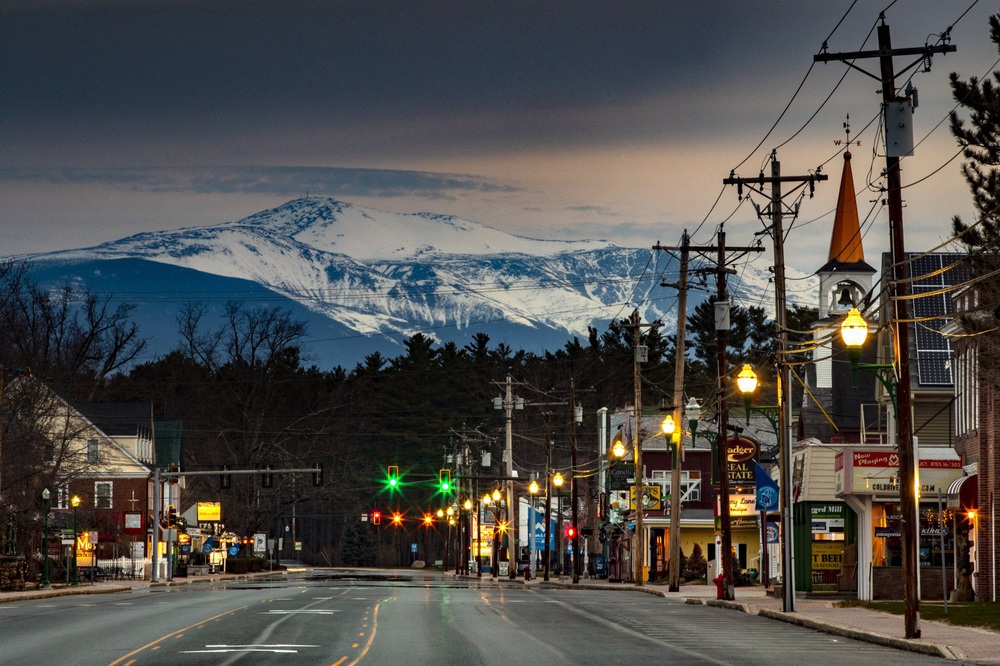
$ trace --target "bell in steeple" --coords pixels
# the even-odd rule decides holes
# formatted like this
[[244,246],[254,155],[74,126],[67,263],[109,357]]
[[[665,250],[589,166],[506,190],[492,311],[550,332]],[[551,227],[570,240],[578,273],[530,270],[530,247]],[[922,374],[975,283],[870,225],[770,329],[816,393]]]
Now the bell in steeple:
[[851,294],[850,288],[844,287],[838,300],[838,304],[841,308],[848,309],[854,306],[854,300]]

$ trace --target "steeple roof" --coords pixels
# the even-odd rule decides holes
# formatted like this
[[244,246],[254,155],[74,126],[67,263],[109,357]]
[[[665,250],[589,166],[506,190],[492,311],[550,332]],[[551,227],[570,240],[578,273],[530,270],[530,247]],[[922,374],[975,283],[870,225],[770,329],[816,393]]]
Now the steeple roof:
[[875,272],[865,261],[851,165],[851,152],[844,150],[844,165],[831,239],[828,262],[819,272],[841,271],[847,269],[858,269]]

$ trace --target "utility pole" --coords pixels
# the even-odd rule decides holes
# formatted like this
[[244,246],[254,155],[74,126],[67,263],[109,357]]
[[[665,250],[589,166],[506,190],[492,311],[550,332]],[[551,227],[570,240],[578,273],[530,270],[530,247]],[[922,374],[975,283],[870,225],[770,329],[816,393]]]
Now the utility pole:
[[658,327],[659,323],[642,324],[638,309],[634,309],[630,319],[617,323],[621,328],[630,329],[633,335],[634,414],[634,447],[633,452],[635,485],[635,529],[636,547],[633,553],[633,582],[640,587],[644,585],[643,575],[646,558],[646,542],[643,523],[644,471],[642,461],[641,410],[641,364],[645,359],[640,355],[641,327]]
[[[658,244],[653,249],[681,251],[683,270],[679,298],[686,305],[686,255],[693,250],[708,257],[708,252],[715,252],[717,281],[716,312],[716,326],[718,365],[717,448],[716,452],[719,477],[721,552],[717,554],[717,561],[722,562],[724,578],[724,597],[728,600],[735,599],[731,558],[732,545],[729,503],[727,454],[728,450],[726,392],[727,373],[725,348],[727,343],[727,333],[730,326],[728,296],[726,292],[726,275],[735,271],[727,269],[726,251],[743,253],[764,251],[761,246],[739,247],[725,247],[725,234],[720,227],[717,245],[692,247],[685,231],[681,247],[665,247]],[[672,471],[671,524],[671,562],[677,559],[679,568],[679,531],[680,511],[679,507],[680,445],[678,445],[677,463]],[[675,423],[680,423],[683,387],[683,374],[679,380],[675,373],[674,400]],[[683,348],[686,329],[679,324],[677,346]],[[675,557],[673,549],[675,542],[678,549]],[[677,367],[683,372],[683,364],[679,363]],[[678,522],[674,525],[675,515]]]
[[[919,56],[916,60],[898,73],[903,73],[919,64],[924,64],[926,72],[933,54],[957,51],[954,45],[943,44],[897,49],[892,49],[889,27],[882,12],[877,30],[879,47],[877,51],[861,51],[849,53],[827,53],[825,42],[822,52],[814,56],[814,62],[840,61],[879,81],[881,86],[886,145],[886,169],[892,275],[889,290],[892,306],[891,327],[897,386],[897,441],[899,456],[902,564],[905,638],[921,638],[919,618],[919,570],[918,551],[919,531],[916,465],[912,424],[910,361],[907,301],[907,270],[903,227],[900,158],[912,154],[912,134],[908,142],[893,142],[890,135],[898,136],[899,128],[890,123],[890,116],[909,101],[896,93],[893,56]],[[853,63],[856,59],[879,58],[880,75],[870,74]],[[907,122],[907,129],[912,133],[912,126]],[[943,39],[949,39],[947,30]]]
[[727,288],[725,250],[725,233],[720,226],[718,234],[718,265],[717,294],[715,303],[718,385],[717,457],[719,472],[719,485],[721,552],[716,554],[723,567],[723,599],[731,601],[735,600],[733,568],[731,523],[729,497],[728,468],[728,411],[726,403],[727,383],[728,376],[726,357],[726,348],[730,324]]
[[[784,248],[783,215],[785,207],[781,185],[786,182],[799,184],[789,194],[796,192],[808,184],[811,198],[815,182],[828,179],[825,174],[813,174],[802,176],[782,176],[775,150],[771,153],[771,176],[767,179],[762,174],[754,180],[735,177],[732,173],[723,184],[736,184],[741,200],[743,186],[766,196],[761,188],[768,183],[771,187],[770,201],[771,229],[774,251],[775,299],[775,325],[779,347],[776,365],[777,369],[776,384],[778,415],[779,476],[780,494],[781,534],[783,605],[784,612],[795,612],[795,583],[792,475],[791,451],[792,443],[791,422],[792,412],[790,371],[786,361],[789,351]],[[797,204],[791,210],[796,217],[799,209]],[[767,547],[766,539],[761,548],[766,551]]]
[[573,378],[570,378],[570,398],[569,403],[570,409],[571,447],[571,497],[572,501],[571,518],[573,529],[572,542],[573,556],[573,567],[572,580],[573,584],[579,584],[582,561],[579,548],[578,501],[578,480],[576,428],[577,418],[577,409],[575,395],[575,383]]
[[509,579],[515,579],[517,574],[517,519],[516,495],[513,480],[512,435],[512,410],[524,408],[524,400],[519,398],[515,401],[512,386],[512,378],[508,375],[506,379],[504,397],[498,406],[496,398],[494,404],[497,409],[502,407],[505,411],[505,475],[507,479],[505,483],[505,490],[507,506],[507,519]]
[[[674,452],[671,469],[670,528],[669,544],[668,590],[672,592],[679,591],[680,567],[681,471],[681,464],[684,458],[682,429],[683,431],[683,391],[685,372],[685,354],[688,268],[690,249],[690,238],[685,228],[683,233],[680,249],[680,267],[678,284],[674,285],[678,291],[677,318],[677,331],[676,335],[672,417],[680,435],[675,442],[669,443]],[[653,249],[663,249],[658,243]]]

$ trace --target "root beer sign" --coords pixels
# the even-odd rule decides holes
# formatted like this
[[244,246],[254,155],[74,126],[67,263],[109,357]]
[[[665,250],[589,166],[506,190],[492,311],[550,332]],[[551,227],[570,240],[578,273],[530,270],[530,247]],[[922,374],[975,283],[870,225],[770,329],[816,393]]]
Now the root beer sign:
[[[739,437],[727,439],[726,443],[727,477],[730,488],[743,486],[750,487],[755,487],[755,475],[754,462],[758,460],[759,450],[757,444],[750,439]],[[719,480],[717,456],[713,455],[713,483],[717,484]]]

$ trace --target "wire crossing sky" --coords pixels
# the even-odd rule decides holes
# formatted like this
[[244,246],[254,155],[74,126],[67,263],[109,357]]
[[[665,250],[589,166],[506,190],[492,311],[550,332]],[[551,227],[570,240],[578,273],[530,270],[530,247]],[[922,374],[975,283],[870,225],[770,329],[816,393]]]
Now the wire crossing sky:
[[[981,2],[834,0],[823,2],[757,0],[735,3],[558,0],[551,2],[296,0],[8,0],[0,10],[0,238],[5,255],[89,246],[135,233],[231,221],[306,194],[328,196],[389,211],[449,213],[512,233],[551,239],[603,238],[631,248],[677,242],[685,227],[705,243],[724,219],[730,243],[746,245],[761,228],[752,204],[721,184],[733,169],[741,177],[757,176],[775,147],[785,173],[805,174],[821,165],[831,180],[819,184],[787,236],[786,255],[791,266],[810,273],[824,263],[836,199],[845,119],[851,117],[855,177],[861,210],[877,201],[882,166],[878,82],[840,63],[812,64],[825,41],[830,52],[875,48],[873,27],[884,8],[895,48],[934,43],[949,26],[956,53],[933,57],[929,73],[918,66],[910,79],[920,92],[914,122],[917,153],[902,162],[908,249],[932,248],[949,235],[951,217],[976,218],[945,117],[954,106],[947,75],[988,77],[999,55],[988,37],[987,17],[997,9]],[[877,206],[863,242],[871,264],[888,243],[884,209]]]

